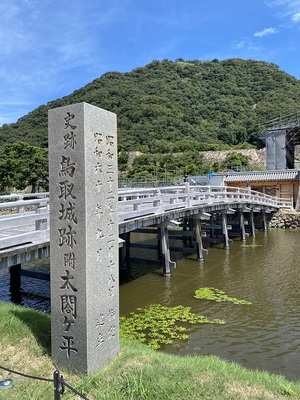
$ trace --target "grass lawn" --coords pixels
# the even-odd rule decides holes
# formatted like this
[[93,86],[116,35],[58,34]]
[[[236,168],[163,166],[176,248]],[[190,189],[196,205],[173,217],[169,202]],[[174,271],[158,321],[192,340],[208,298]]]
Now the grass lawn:
[[[124,400],[141,400],[145,399],[162,400],[176,399],[189,400],[245,400],[251,400],[300,399],[300,383],[290,382],[282,377],[262,372],[248,370],[234,363],[226,362],[215,356],[175,356],[156,351],[133,341],[121,341],[121,348],[119,356],[106,368],[90,376],[83,376],[71,374],[66,371],[60,370],[66,381],[70,385],[89,399]],[[51,362],[50,345],[50,315],[26,308],[0,302],[0,366],[33,376],[52,379],[56,366]],[[0,399],[11,400],[50,400],[54,398],[53,391],[53,383],[31,379],[8,372],[0,368],[0,379],[11,378],[15,381],[14,387],[4,390],[0,390]],[[61,396],[62,400],[69,399],[79,399],[79,397],[66,387],[65,393]]]

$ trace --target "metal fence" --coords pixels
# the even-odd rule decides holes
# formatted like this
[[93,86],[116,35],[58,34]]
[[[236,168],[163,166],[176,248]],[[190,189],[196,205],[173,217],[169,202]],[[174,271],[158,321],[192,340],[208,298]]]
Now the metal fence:
[[[16,371],[0,365],[0,368],[10,373],[24,377],[30,379],[47,382],[53,383],[53,400],[60,400],[62,395],[65,393],[66,387],[70,390],[76,395],[82,399],[89,400],[87,397],[77,391],[77,390],[67,383],[63,377],[57,369],[53,373],[53,379],[45,378],[41,377],[33,376]],[[7,385],[6,385],[8,389],[13,387],[13,380],[11,379],[1,380],[3,381],[7,381]]]

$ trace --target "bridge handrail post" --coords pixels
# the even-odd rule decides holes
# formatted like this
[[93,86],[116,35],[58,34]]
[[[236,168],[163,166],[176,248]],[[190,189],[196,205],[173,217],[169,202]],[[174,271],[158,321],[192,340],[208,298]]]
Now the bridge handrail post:
[[[22,206],[18,206],[17,209],[17,213],[21,214],[25,212],[25,210],[24,205],[20,205]],[[22,196],[18,196],[18,200],[20,200],[24,201],[24,199],[23,194]]]
[[161,203],[161,192],[158,188],[154,193],[154,197],[155,199],[153,201],[153,208],[155,208],[160,207]]
[[243,192],[242,188],[237,187],[237,188],[234,189],[233,195],[232,197],[232,193],[230,196],[230,192],[233,192],[229,190],[228,191],[230,198],[235,197],[239,198],[239,200],[242,196],[242,192]]
[[252,191],[250,187],[251,186],[247,187],[247,190],[246,199],[249,199],[250,201],[251,197]]
[[48,204],[40,204],[42,205],[38,205],[35,210],[35,214],[40,214],[46,214],[44,218],[43,217],[42,215],[41,215],[41,219],[36,220],[35,223],[35,229],[38,230],[47,230],[48,226],[48,214],[47,216],[48,208]]
[[223,187],[221,187],[221,188],[219,196],[220,199],[224,199],[226,196],[227,190],[225,186]]
[[212,187],[210,186],[208,186],[208,190],[205,195],[205,199],[209,202],[209,201],[211,198],[212,196],[213,198],[211,191],[212,191]]
[[285,198],[280,198],[276,197],[276,206],[280,208],[286,208],[293,209],[293,207],[292,200],[288,200]]
[[184,182],[185,190],[185,192],[187,196],[187,207],[190,207],[190,183],[188,182]]

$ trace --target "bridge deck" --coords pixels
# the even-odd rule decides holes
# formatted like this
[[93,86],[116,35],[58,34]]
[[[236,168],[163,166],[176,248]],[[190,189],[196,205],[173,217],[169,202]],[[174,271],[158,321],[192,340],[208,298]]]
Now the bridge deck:
[[[233,212],[244,207],[251,208],[256,212],[265,209],[275,211],[282,207],[291,208],[291,203],[247,189],[229,187],[193,186],[186,184],[184,186],[136,189],[120,189],[118,193],[119,234],[129,232],[140,228],[158,224],[167,220],[173,220],[201,213],[219,212],[227,209]],[[38,258],[48,257],[50,253],[49,210],[49,198],[48,193],[20,196],[0,196],[0,223],[0,267],[8,267]]]

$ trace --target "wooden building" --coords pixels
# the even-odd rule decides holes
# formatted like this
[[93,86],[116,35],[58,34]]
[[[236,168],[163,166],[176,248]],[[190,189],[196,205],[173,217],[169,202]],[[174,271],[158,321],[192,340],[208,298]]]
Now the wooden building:
[[232,172],[225,173],[222,184],[237,187],[249,187],[253,190],[273,196],[291,201],[295,210],[300,212],[300,195],[299,191],[300,169],[295,169],[296,159],[296,150],[300,144],[300,120],[298,114],[294,119],[290,120],[291,116],[287,116],[287,122],[282,123],[281,118],[270,121],[273,126],[267,129],[264,137],[266,144],[266,171]]
[[300,175],[300,171],[295,169],[284,169],[286,170],[264,171],[234,172],[224,173],[223,180],[223,185],[246,188],[249,187],[251,189],[262,193],[292,201],[294,209],[298,211],[300,210],[299,187]]

